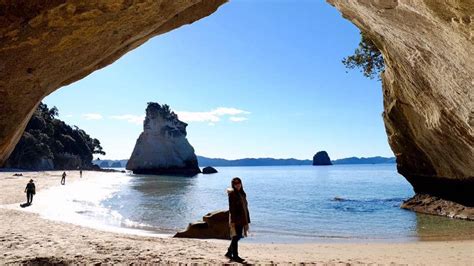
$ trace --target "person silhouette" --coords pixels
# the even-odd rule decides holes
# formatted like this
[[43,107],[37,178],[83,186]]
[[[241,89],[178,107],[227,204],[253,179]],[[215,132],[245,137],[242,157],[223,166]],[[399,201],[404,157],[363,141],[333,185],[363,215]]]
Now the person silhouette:
[[66,174],[67,173],[63,172],[61,180],[61,185],[65,185]]
[[80,178],[82,178],[82,168],[79,172],[80,174]]
[[35,185],[33,179],[30,179],[30,180],[27,184],[25,188],[25,192],[27,196],[27,205],[31,205],[33,200],[33,196],[35,193]]

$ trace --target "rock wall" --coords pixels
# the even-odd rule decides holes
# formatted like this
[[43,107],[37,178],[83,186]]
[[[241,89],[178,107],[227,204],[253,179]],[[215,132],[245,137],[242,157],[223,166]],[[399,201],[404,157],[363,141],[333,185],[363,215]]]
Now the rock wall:
[[81,79],[94,71],[110,64],[127,52],[139,46],[152,37],[193,22],[214,12],[225,0],[187,0],[175,1],[155,0],[133,1],[97,0],[79,1],[53,0],[49,1],[33,0],[27,1],[5,0],[0,2],[0,166],[4,163],[21,136],[26,125],[41,99],[60,87]]
[[397,158],[398,171],[413,185],[415,192],[433,195],[463,203],[470,206],[474,205],[474,135],[473,131],[474,119],[474,2],[466,0],[327,0],[340,10],[344,17],[351,21],[372,39],[383,54],[386,68],[382,76],[384,104],[383,116],[389,143]]
[[194,150],[186,138],[186,130],[187,124],[180,121],[175,113],[171,111],[167,105],[161,105],[157,103],[148,103],[144,125],[144,130],[140,135],[131,156],[126,165],[126,170],[131,170],[137,174],[157,174],[193,176],[201,172]]

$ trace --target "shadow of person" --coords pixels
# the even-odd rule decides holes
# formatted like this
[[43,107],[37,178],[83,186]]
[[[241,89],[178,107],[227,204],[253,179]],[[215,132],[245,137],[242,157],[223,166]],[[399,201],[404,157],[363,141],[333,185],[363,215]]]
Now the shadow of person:
[[21,206],[19,207],[23,208],[31,206],[31,204],[29,203],[24,203],[19,205]]

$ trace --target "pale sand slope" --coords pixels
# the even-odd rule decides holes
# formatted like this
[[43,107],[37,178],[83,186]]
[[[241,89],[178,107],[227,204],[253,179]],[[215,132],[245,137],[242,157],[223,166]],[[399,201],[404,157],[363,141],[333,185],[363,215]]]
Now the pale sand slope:
[[[137,236],[100,231],[69,224],[42,219],[36,214],[4,208],[0,208],[0,264],[29,261],[38,262],[95,263],[101,262],[116,263],[146,262],[151,263],[207,263],[216,264],[229,262],[223,255],[228,245],[227,241],[162,238]],[[324,244],[320,243],[308,244],[253,244],[242,241],[240,246],[242,256],[252,263],[267,264],[271,263],[345,264],[414,264],[437,265],[474,265],[474,241],[458,241],[403,243]],[[47,187],[58,185],[61,172],[30,172],[23,177],[13,178],[11,173],[0,173],[0,205],[25,202],[23,190],[30,177],[35,177],[38,194]],[[77,172],[69,172],[67,183],[79,180]],[[89,174],[84,171],[84,179]]]

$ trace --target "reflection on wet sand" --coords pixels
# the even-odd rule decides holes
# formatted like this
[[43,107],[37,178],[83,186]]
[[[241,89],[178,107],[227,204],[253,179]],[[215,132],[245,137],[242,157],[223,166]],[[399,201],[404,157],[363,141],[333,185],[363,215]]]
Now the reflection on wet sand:
[[446,240],[466,240],[471,239],[474,235],[474,222],[470,221],[455,219],[424,214],[416,214],[416,231],[418,239],[423,241]]

